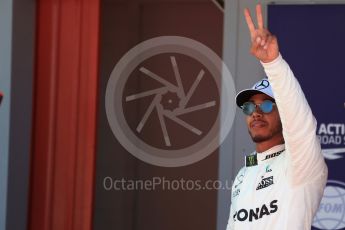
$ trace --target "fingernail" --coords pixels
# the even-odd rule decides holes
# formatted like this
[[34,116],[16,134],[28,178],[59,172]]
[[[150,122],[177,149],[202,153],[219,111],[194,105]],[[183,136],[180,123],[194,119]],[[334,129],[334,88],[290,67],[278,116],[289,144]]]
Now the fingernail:
[[261,40],[261,38],[259,37],[257,37],[256,40],[257,43],[259,44]]

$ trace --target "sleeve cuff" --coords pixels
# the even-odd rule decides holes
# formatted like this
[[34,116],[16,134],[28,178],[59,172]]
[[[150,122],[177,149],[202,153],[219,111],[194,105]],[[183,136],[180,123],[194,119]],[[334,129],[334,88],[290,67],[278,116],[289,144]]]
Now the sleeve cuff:
[[260,61],[263,66],[266,67],[267,66],[268,67],[275,64],[276,63],[282,60],[282,57],[280,53],[279,53],[277,57],[277,59],[276,57],[273,61],[269,62],[264,62]]
[[278,57],[272,61],[267,63],[262,62],[260,61],[267,75],[275,75],[275,73],[280,72],[282,65],[283,67],[282,62],[283,64],[284,60],[279,52],[279,54]]

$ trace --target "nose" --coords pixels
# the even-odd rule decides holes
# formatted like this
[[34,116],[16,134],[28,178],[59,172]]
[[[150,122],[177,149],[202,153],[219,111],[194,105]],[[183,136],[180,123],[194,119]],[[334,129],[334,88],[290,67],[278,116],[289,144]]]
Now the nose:
[[260,110],[259,106],[255,106],[255,108],[252,114],[253,118],[258,117],[262,117],[263,112]]

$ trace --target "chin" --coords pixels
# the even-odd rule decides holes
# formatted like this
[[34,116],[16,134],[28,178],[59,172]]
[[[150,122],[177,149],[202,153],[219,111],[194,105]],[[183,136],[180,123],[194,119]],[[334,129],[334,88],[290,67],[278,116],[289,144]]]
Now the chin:
[[252,137],[253,142],[258,143],[266,141],[270,139],[271,137],[271,135],[255,134],[250,133],[251,139]]
[[269,138],[268,137],[260,136],[254,136],[256,137],[252,137],[253,142],[258,143],[263,142],[269,140]]
[[258,135],[253,137],[252,138],[253,142],[258,143],[266,141],[270,139],[269,137],[265,136]]

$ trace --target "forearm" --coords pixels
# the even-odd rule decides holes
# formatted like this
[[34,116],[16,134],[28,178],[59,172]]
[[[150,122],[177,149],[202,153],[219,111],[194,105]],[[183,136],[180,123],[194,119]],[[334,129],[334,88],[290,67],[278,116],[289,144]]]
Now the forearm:
[[316,128],[317,124],[310,107],[298,82],[288,64],[280,56],[272,62],[262,64],[268,77],[269,78],[279,112],[282,124],[284,137],[286,148],[290,155],[288,156],[291,160],[289,173],[291,173],[291,178],[293,178],[293,183],[299,184],[307,181],[313,178],[323,170],[325,166],[321,152],[321,147],[316,135]]

